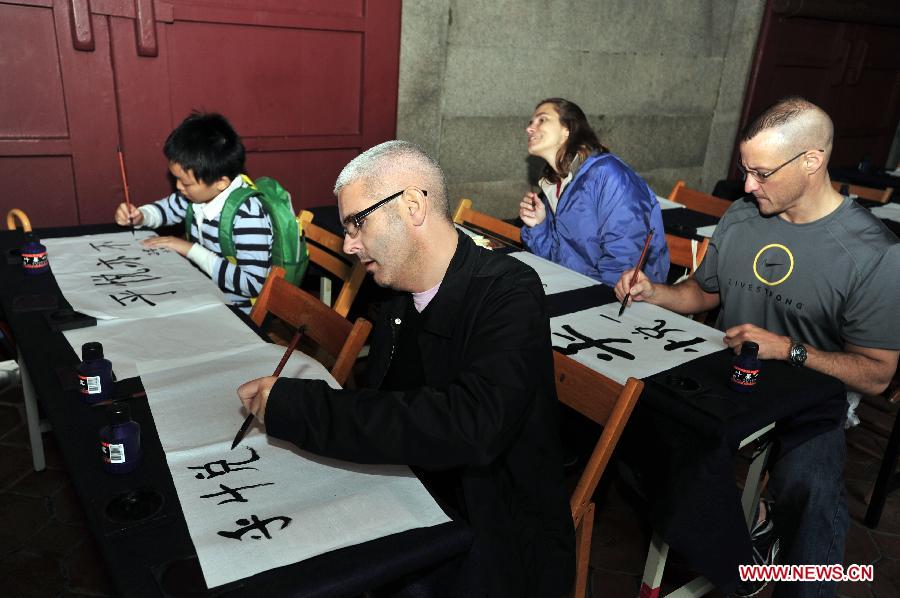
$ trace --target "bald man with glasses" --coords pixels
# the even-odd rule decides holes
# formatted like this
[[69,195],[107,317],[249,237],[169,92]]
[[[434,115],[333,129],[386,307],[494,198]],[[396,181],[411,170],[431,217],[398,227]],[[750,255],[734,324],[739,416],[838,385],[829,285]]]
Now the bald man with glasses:
[[[641,274],[632,286],[630,271],[624,273],[615,288],[618,297],[653,303],[685,315],[721,307],[717,326],[724,331],[724,343],[738,353],[743,341],[757,342],[762,359],[775,359],[826,373],[843,381],[849,393],[879,394],[887,387],[897,367],[900,344],[900,319],[896,314],[900,299],[900,246],[896,237],[872,213],[832,189],[826,167],[832,151],[833,125],[826,112],[803,98],[793,97],[778,102],[753,121],[743,133],[739,152],[748,200],[735,202],[718,223],[706,257],[691,279],[674,286],[654,284]],[[827,418],[819,409],[800,415],[803,423],[786,434],[782,426],[771,467],[769,488],[776,502],[771,514],[775,535],[764,561],[780,548],[782,564],[842,564],[848,519],[843,471],[845,453],[843,424]],[[775,595],[834,595],[837,583],[778,583]]]
[[469,237],[456,231],[451,218],[443,172],[418,146],[393,140],[372,148],[348,163],[334,185],[344,229],[344,252],[358,257],[378,284],[395,292],[379,310],[371,342],[367,375],[359,390],[333,390],[320,381],[265,377],[243,384],[237,391],[244,405],[264,423],[268,434],[320,455],[362,463],[409,464],[439,501],[470,524],[476,537],[469,557],[454,570],[450,564],[415,581],[416,595],[465,596],[563,596],[574,582],[574,531],[563,478],[548,310],[541,282],[535,272],[517,259],[476,247]]

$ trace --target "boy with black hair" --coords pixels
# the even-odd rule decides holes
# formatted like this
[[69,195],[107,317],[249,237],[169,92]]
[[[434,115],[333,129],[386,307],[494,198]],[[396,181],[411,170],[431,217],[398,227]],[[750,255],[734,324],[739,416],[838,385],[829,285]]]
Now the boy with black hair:
[[135,207],[122,202],[115,212],[115,222],[122,226],[133,225],[153,228],[180,223],[185,220],[189,205],[193,204],[193,221],[190,228],[190,242],[180,237],[168,236],[154,237],[143,242],[144,246],[168,248],[189,259],[216,282],[232,303],[245,311],[249,311],[251,299],[256,297],[261,289],[271,264],[272,226],[269,216],[258,197],[250,196],[240,205],[234,219],[233,236],[236,252],[233,260],[224,258],[219,239],[219,219],[227,199],[234,190],[248,186],[250,180],[243,176],[245,151],[239,136],[223,116],[213,113],[191,113],[168,137],[164,146],[170,172],[175,180],[176,192],[151,204]]

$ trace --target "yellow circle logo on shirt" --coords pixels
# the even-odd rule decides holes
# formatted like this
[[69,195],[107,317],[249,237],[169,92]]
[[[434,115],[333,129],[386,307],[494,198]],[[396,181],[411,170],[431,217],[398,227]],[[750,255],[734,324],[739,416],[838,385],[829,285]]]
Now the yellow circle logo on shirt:
[[[753,269],[755,277],[763,283],[769,286],[776,286],[788,279],[792,272],[794,267],[794,259],[792,254],[786,246],[779,244],[769,244],[760,249],[754,259]],[[760,270],[766,273],[767,278],[761,274]],[[782,277],[776,279],[779,274]]]

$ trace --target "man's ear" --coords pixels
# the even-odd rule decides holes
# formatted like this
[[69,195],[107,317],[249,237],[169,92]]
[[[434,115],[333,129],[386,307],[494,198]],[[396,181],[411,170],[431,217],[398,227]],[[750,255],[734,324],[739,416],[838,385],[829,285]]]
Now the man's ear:
[[821,151],[813,150],[807,152],[803,158],[804,162],[803,165],[808,174],[811,175],[819,171],[825,164],[825,153]]
[[424,223],[428,210],[428,201],[426,195],[419,189],[415,187],[409,187],[404,192],[402,197],[404,204],[404,208],[409,210],[411,220],[414,226],[420,226]]

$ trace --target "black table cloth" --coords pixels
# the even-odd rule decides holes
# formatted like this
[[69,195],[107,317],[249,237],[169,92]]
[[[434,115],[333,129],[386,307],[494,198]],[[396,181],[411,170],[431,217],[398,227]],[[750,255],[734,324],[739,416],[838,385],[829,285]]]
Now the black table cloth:
[[[144,460],[135,472],[124,475],[107,474],[102,468],[98,432],[107,422],[104,405],[90,406],[81,401],[74,370],[80,360],[61,333],[53,327],[52,315],[68,306],[51,274],[25,277],[15,251],[25,240],[21,231],[0,232],[0,247],[6,259],[0,266],[0,310],[10,326],[33,383],[44,418],[48,419],[110,576],[118,594],[131,597],[186,596],[353,596],[411,574],[442,565],[468,551],[473,532],[465,523],[455,521],[428,528],[415,529],[334,551],[288,566],[274,569],[207,591],[146,397],[142,396],[139,378],[125,379],[116,383],[116,398],[129,401],[133,420],[140,424]],[[83,235],[122,230],[112,225],[37,230],[38,237]]]

